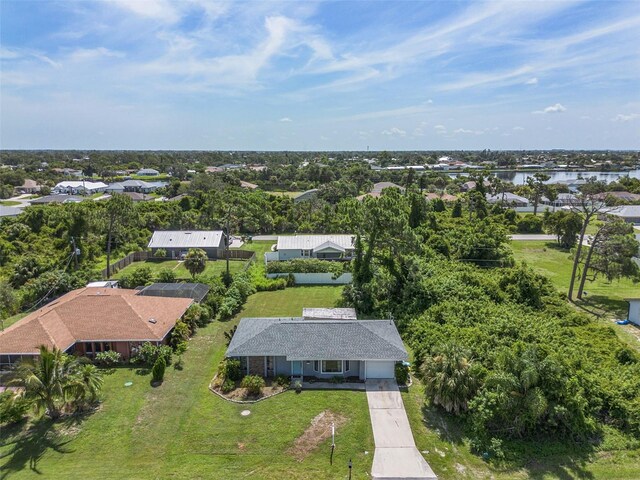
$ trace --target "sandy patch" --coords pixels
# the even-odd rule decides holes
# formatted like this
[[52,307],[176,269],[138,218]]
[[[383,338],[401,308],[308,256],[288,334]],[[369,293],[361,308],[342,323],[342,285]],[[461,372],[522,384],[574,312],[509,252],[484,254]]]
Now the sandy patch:
[[316,416],[311,422],[308,428],[304,431],[302,435],[296,439],[293,445],[288,451],[291,455],[299,461],[303,460],[319,446],[322,442],[331,437],[332,430],[331,429],[332,423],[335,424],[336,434],[339,428],[346,423],[348,419],[343,416],[327,410],[325,410]]

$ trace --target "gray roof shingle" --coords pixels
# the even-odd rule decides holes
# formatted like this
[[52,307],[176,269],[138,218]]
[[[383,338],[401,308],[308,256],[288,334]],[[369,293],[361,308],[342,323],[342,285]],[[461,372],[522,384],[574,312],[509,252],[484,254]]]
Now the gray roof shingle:
[[388,320],[306,320],[299,318],[284,317],[286,318],[243,318],[240,322],[227,351],[228,357],[245,356],[284,356],[291,360],[322,359],[375,360],[407,360],[408,356],[398,332],[393,322]]

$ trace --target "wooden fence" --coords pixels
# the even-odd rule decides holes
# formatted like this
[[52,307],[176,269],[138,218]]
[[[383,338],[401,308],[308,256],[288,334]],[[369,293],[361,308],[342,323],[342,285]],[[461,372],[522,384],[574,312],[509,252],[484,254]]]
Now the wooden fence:
[[[151,252],[145,251],[140,251],[138,252],[134,252],[119,260],[111,265],[109,275],[107,275],[107,270],[106,268],[101,271],[102,278],[106,280],[113,274],[135,262],[144,261],[151,259],[160,261],[165,260],[175,260],[165,256],[165,258],[153,256]],[[249,260],[244,270],[255,260],[255,252],[246,250],[229,249],[229,260]],[[223,256],[218,260],[223,260],[226,258],[223,251]]]

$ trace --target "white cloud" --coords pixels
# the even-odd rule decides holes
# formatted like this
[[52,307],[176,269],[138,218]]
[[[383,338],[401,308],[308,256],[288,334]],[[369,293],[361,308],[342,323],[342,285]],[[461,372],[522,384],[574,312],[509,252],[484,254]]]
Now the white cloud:
[[392,127],[391,129],[380,132],[384,135],[398,137],[405,137],[407,132],[396,127]]
[[177,22],[181,17],[180,13],[176,7],[166,0],[112,0],[112,3],[123,9],[124,9],[139,16],[157,20],[161,20],[170,23]]
[[619,114],[612,118],[611,120],[615,122],[627,122],[635,120],[639,118],[640,118],[640,114],[636,113],[632,113],[630,114]]
[[541,110],[534,111],[531,113],[536,114],[561,113],[566,111],[568,109],[559,103],[555,104],[547,107],[542,110]]
[[516,131],[521,131],[526,130],[522,127],[520,126],[517,126],[513,127],[513,130]]
[[453,134],[468,134],[481,135],[485,133],[484,131],[478,130],[472,130],[461,128],[454,130]]
[[538,84],[538,79],[537,77],[533,77],[525,82],[526,85],[533,85]]
[[291,118],[287,117],[284,117],[280,119],[279,122],[285,122],[283,123],[292,122]]

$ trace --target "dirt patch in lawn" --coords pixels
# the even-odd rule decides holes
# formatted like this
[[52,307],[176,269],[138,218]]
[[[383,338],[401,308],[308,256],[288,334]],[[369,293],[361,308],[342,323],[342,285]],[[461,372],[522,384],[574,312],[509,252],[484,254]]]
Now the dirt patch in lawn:
[[347,418],[339,414],[325,410],[312,419],[310,426],[305,430],[301,436],[296,439],[293,445],[288,451],[291,455],[299,461],[301,461],[314,451],[322,442],[331,437],[332,430],[331,427],[333,423],[337,432],[339,428],[347,422]]

